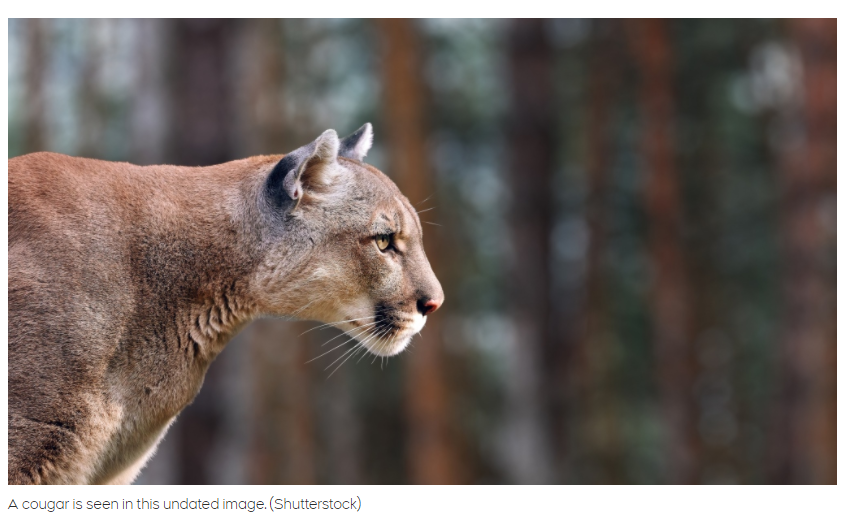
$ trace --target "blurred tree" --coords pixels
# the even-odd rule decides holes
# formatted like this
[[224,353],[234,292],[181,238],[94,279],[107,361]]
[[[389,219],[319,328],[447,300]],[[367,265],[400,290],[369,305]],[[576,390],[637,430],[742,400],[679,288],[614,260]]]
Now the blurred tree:
[[87,30],[84,34],[85,49],[80,89],[80,110],[83,120],[80,134],[79,153],[85,157],[106,158],[104,142],[104,133],[108,118],[108,97],[101,89],[100,78],[104,67],[107,45],[105,41],[110,24],[115,24],[114,20],[97,19],[88,21]]
[[235,22],[231,20],[215,20],[192,19],[174,21],[171,53],[172,91],[175,129],[171,141],[171,153],[179,165],[209,165],[218,164],[234,158],[234,141],[230,132],[233,107],[233,76],[229,59],[235,40]]
[[47,135],[46,104],[46,83],[45,79],[48,61],[48,21],[39,19],[31,19],[26,21],[25,31],[27,56],[25,74],[25,100],[23,153],[29,153],[47,149],[46,143]]
[[297,146],[287,125],[284,103],[285,95],[285,38],[282,21],[275,19],[245,20],[239,33],[242,43],[236,48],[242,53],[238,60],[241,65],[238,73],[242,79],[240,91],[241,108],[235,116],[240,124],[237,137],[240,149],[244,155],[276,154]]
[[834,197],[836,182],[836,53],[837,29],[835,19],[815,20],[802,19],[788,22],[788,28],[798,51],[802,72],[802,82],[794,95],[786,98],[780,110],[776,142],[780,163],[780,180],[783,191],[781,214],[783,259],[783,315],[780,360],[780,385],[776,401],[778,408],[772,448],[772,481],[779,483],[836,483],[836,389],[835,288],[829,282],[834,279],[834,254],[830,255],[835,234],[824,221],[824,206],[830,193]]
[[586,143],[585,165],[588,188],[586,208],[589,231],[583,316],[580,341],[567,377],[572,379],[576,387],[575,398],[579,401],[575,405],[582,409],[580,429],[582,433],[576,439],[590,459],[594,458],[599,470],[596,476],[601,483],[623,483],[620,465],[622,460],[620,430],[613,375],[614,363],[611,316],[609,312],[608,273],[606,267],[609,208],[609,177],[615,149],[613,141],[614,133],[613,117],[617,104],[617,91],[621,67],[618,46],[619,22],[612,20],[597,20],[592,25],[586,57],[588,90],[585,119]]
[[[728,328],[733,318],[725,311],[732,287],[724,279],[719,245],[730,235],[746,232],[733,221],[726,226],[721,209],[725,202],[724,193],[739,192],[742,176],[734,175],[725,153],[725,143],[718,137],[719,127],[734,108],[712,93],[744,66],[735,47],[735,37],[723,20],[711,20],[701,24],[698,20],[677,20],[670,23],[672,49],[673,135],[675,167],[679,175],[682,201],[682,241],[688,296],[688,338],[692,382],[688,382],[695,405],[687,416],[695,433],[694,446],[697,452],[696,480],[702,483],[734,483],[751,480],[752,476],[741,473],[739,458],[752,456],[752,450],[741,450],[742,443],[754,429],[746,427],[754,408],[742,400],[741,383],[755,379],[745,376],[752,371],[735,370],[741,356],[734,332]],[[750,231],[759,241],[767,237],[767,230],[756,226]],[[732,140],[732,147],[753,150],[740,137]],[[757,246],[753,243],[743,239],[744,250],[756,252]],[[704,76],[700,73],[702,66],[708,71]]]
[[[418,32],[413,20],[390,19],[379,21],[384,49],[383,76],[385,98],[384,117],[388,139],[390,171],[397,185],[413,204],[427,199],[435,207],[436,201],[430,196],[435,193],[434,180],[426,147],[425,93]],[[423,335],[414,339],[415,347],[407,354],[405,392],[407,407],[407,469],[410,483],[447,484],[461,481],[458,464],[459,458],[454,451],[449,424],[448,390],[445,383],[442,343],[439,316],[434,316],[427,324]],[[426,252],[434,272],[438,267],[438,246],[435,235],[428,235],[425,239]],[[425,213],[425,220],[436,220],[436,214],[434,210]]]
[[310,375],[306,364],[308,352],[299,339],[301,325],[266,319],[257,322],[244,333],[244,344],[237,346],[250,349],[251,365],[250,370],[254,375],[251,394],[254,401],[252,408],[252,438],[250,448],[250,479],[256,483],[289,484],[316,484],[316,436]]
[[696,462],[695,417],[689,381],[693,380],[688,333],[689,321],[689,299],[680,230],[682,223],[682,205],[678,175],[675,166],[674,120],[671,43],[666,20],[630,20],[629,31],[632,51],[638,66],[640,103],[642,122],[642,154],[645,163],[644,202],[648,217],[648,236],[653,272],[651,301],[652,307],[653,341],[658,370],[657,377],[665,423],[668,481],[676,483],[693,483],[697,477]]
[[138,164],[159,164],[164,162],[168,128],[167,107],[167,86],[165,80],[164,50],[167,46],[167,33],[164,29],[167,25],[167,21],[155,19],[134,20],[132,27],[135,33],[132,61],[135,68],[135,80],[131,86],[132,90],[129,113],[129,160]]
[[551,178],[555,159],[553,52],[545,22],[541,20],[514,20],[509,27],[507,57],[507,75],[511,96],[510,112],[506,130],[509,144],[510,199],[512,203],[509,215],[514,253],[510,267],[509,304],[519,338],[513,358],[512,379],[509,383],[508,426],[511,430],[509,472],[516,483],[545,483],[554,481],[555,453],[552,443],[551,423],[564,420],[558,416],[552,417],[547,413],[560,384],[558,356],[559,349],[551,332],[550,313],[550,237],[553,218],[553,207]]

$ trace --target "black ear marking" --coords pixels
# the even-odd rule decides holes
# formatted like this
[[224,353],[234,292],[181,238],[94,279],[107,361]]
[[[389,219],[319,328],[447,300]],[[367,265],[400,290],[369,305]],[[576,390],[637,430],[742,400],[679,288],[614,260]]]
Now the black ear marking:
[[304,185],[310,182],[322,182],[327,165],[336,162],[339,148],[339,140],[335,131],[330,129],[324,132],[314,141],[291,152],[283,157],[275,166],[267,178],[265,189],[268,197],[277,207],[289,207],[293,203],[290,211],[295,210],[304,192]]
[[341,140],[338,155],[360,161],[365,157],[372,145],[373,139],[373,131],[371,123],[365,123],[362,127],[350,135]]
[[266,184],[266,192],[270,200],[277,203],[281,203],[292,199],[287,192],[287,186],[285,186],[285,182],[289,176],[288,174],[295,172],[298,166],[299,159],[292,153],[284,156],[275,166],[269,175]]

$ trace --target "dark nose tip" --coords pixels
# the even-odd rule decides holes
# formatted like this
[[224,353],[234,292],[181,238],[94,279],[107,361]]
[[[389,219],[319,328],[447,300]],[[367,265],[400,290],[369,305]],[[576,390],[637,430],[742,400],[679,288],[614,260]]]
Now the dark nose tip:
[[422,298],[417,302],[417,306],[420,313],[424,316],[434,312],[440,307],[442,303],[442,299],[436,300],[428,298]]

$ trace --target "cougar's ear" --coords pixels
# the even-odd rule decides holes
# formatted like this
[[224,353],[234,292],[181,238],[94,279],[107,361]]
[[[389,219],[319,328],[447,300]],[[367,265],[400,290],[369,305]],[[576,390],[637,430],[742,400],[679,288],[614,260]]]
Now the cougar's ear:
[[362,127],[350,135],[342,139],[340,143],[339,155],[345,157],[361,161],[365,157],[372,145],[373,139],[373,132],[371,123],[365,123]]
[[279,206],[287,206],[293,201],[291,211],[296,208],[304,193],[312,186],[322,186],[330,184],[332,179],[331,165],[336,163],[340,144],[337,134],[332,128],[324,132],[314,141],[287,154],[276,165],[268,177],[266,187],[269,198]]

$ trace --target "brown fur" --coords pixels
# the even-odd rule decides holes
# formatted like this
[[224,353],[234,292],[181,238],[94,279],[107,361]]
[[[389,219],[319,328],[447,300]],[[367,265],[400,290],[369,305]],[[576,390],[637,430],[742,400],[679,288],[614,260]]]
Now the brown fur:
[[[138,166],[40,152],[9,160],[9,483],[130,483],[174,418],[197,395],[208,367],[234,333],[255,317],[268,314],[346,323],[337,325],[344,330],[362,332],[367,348],[377,355],[397,354],[424,321],[416,307],[427,298],[441,303],[443,293],[424,255],[418,218],[409,203],[382,172],[352,159],[337,156],[336,134],[316,143],[316,152],[301,170],[301,199],[274,205],[265,188],[271,171],[283,156],[254,157],[210,167]],[[371,238],[386,226],[394,235],[396,250],[380,252]]]

